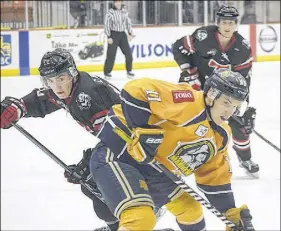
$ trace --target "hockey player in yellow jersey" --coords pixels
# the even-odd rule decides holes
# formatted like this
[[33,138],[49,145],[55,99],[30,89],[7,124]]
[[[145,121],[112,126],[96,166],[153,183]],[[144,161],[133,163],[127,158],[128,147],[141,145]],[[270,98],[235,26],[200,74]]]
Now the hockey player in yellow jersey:
[[198,202],[185,192],[174,182],[164,174],[159,167],[159,163],[163,165],[173,173],[182,176],[187,176],[194,173],[198,188],[203,192],[212,204],[230,220],[237,225],[237,230],[250,230],[252,226],[250,212],[246,205],[237,208],[231,188],[231,170],[227,150],[231,131],[226,121],[234,114],[243,114],[247,105],[248,88],[245,78],[240,74],[224,69],[220,69],[212,74],[205,84],[204,91],[197,91],[185,84],[174,84],[163,81],[145,78],[132,81],[126,84],[121,93],[122,103],[112,107],[103,126],[98,135],[101,141],[93,153],[90,162],[91,172],[110,209],[115,216],[120,219],[119,230],[153,230],[155,223],[154,206],[161,207],[165,205],[170,212],[174,215],[181,230],[205,230],[205,222],[201,206]]

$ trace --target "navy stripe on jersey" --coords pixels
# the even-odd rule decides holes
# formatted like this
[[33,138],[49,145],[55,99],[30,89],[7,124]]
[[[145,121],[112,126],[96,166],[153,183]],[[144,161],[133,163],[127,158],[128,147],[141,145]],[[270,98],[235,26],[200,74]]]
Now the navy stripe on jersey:
[[130,18],[128,16],[128,12],[123,10],[110,9],[106,15],[105,24],[105,33],[109,38],[111,35],[111,31],[124,32],[126,29],[130,35],[131,33],[132,35],[132,26]]
[[210,121],[210,122],[212,129],[219,133],[223,138],[222,146],[218,149],[218,152],[224,149],[226,146],[228,142],[229,138],[227,132],[221,127],[216,124],[212,121]]
[[199,113],[199,114],[187,121],[183,124],[180,125],[180,127],[186,127],[194,124],[199,123],[205,120],[206,120],[207,116],[207,113],[205,109],[203,110]]
[[138,100],[130,95],[129,93],[124,90],[122,90],[121,94],[122,106],[122,110],[125,117],[128,125],[130,128],[137,127],[149,128],[151,127],[148,123],[149,118],[151,115],[150,106],[149,108],[149,103],[139,100]]
[[[98,135],[97,136],[116,156],[120,154],[126,145],[126,142],[116,134],[113,132],[113,128],[109,122],[107,121],[109,118],[106,118],[106,120]],[[107,117],[110,117],[110,119],[112,122],[129,136],[131,136],[131,133],[127,128],[118,118],[115,114],[111,108],[108,113]]]
[[235,206],[235,202],[233,193],[231,188],[231,184],[221,185],[216,186],[212,186],[197,184],[198,189],[203,192],[212,205],[213,205],[222,213],[226,212],[229,208],[234,208]]

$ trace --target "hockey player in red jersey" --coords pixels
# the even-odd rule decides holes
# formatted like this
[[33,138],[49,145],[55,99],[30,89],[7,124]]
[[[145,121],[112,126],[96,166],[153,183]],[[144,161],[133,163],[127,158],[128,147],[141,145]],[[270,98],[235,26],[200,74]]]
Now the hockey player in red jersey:
[[[174,43],[173,50],[174,59],[182,70],[179,81],[187,83],[197,90],[203,89],[206,79],[216,70],[222,68],[227,68],[233,71],[238,72],[245,77],[250,87],[252,62],[251,48],[247,40],[236,31],[239,13],[235,7],[222,5],[216,14],[217,18],[217,25],[206,26],[196,29],[194,33],[183,37],[179,39]],[[259,165],[253,162],[251,158],[250,139],[250,135],[254,128],[255,123],[256,109],[249,106],[245,113],[242,117],[236,117],[234,116],[229,119],[229,124],[232,130],[233,136],[233,147],[237,154],[241,166],[252,176],[258,177]],[[246,100],[249,102],[249,98]]]
[[[66,110],[73,118],[76,121],[94,136],[99,130],[108,111],[111,106],[120,102],[119,92],[115,91],[112,85],[97,76],[91,76],[85,72],[78,71],[74,60],[72,56],[67,50],[58,48],[50,52],[47,52],[43,55],[39,69],[41,79],[44,83],[44,88],[34,89],[33,91],[19,99],[12,97],[6,97],[1,103],[1,129],[7,129],[22,118],[43,118],[47,115],[61,109]],[[85,187],[81,185],[81,191],[92,200],[94,209],[98,217],[103,220],[108,224],[107,229],[112,231],[116,231],[118,226],[118,219],[112,215],[107,206],[96,196]],[[87,179],[87,183],[91,186],[96,193],[100,193],[90,175],[88,164],[92,152],[91,148],[84,151],[82,160],[78,164],[70,165],[69,168],[74,172],[78,173],[82,178]],[[80,179],[73,174],[65,172],[65,176],[68,182],[75,184],[79,184]]]

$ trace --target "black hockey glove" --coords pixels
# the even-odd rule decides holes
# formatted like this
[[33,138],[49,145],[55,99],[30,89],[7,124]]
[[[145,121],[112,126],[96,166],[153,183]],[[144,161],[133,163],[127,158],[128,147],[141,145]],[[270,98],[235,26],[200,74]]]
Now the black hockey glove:
[[248,135],[252,133],[255,127],[256,110],[255,108],[251,107],[249,107],[241,118],[242,124],[243,124],[241,130],[244,134]]
[[16,123],[21,117],[23,117],[26,112],[25,106],[23,101],[20,100],[12,97],[6,97],[1,103],[1,128],[6,129],[10,128],[12,125],[12,123]]
[[90,183],[91,173],[90,175],[89,165],[89,161],[92,153],[92,149],[90,148],[85,151],[83,151],[83,157],[81,161],[76,165],[71,165],[67,166],[73,171],[70,173],[66,171],[64,173],[65,178],[67,178],[67,181],[74,184],[79,184],[79,181],[82,179],[87,182]]
[[183,82],[187,83],[192,86],[192,88],[199,91],[201,88],[201,83],[199,79],[199,74],[197,68],[198,67],[192,67],[194,68],[189,68],[183,71],[180,75],[180,77],[179,82]]

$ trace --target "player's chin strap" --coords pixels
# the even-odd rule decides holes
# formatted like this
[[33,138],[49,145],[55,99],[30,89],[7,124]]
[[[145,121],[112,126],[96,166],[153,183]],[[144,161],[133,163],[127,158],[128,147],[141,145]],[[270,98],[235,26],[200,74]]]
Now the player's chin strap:
[[211,106],[206,104],[206,101],[204,101],[206,110],[207,110],[207,114],[211,121],[213,121],[211,114],[211,110],[210,112],[211,109],[214,105],[214,101],[213,99],[212,104]]
[[[219,211],[208,201],[202,197],[194,190],[188,185],[187,185],[181,177],[175,175],[169,171],[166,167],[159,163],[158,164],[158,165],[169,178],[174,182],[182,189],[186,192],[202,205],[204,206],[209,210],[217,217],[229,227],[232,228],[236,229],[236,225],[233,222],[229,220]],[[110,123],[113,128],[113,131],[122,139],[127,143],[129,144],[132,142],[132,138],[129,136],[121,129],[112,122],[113,123]]]
[[211,111],[210,110],[213,105],[211,106],[206,105],[207,114],[211,121],[213,121],[211,114]]

